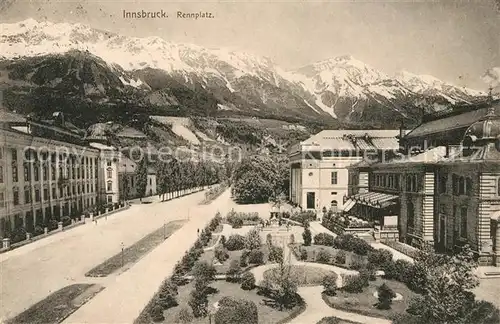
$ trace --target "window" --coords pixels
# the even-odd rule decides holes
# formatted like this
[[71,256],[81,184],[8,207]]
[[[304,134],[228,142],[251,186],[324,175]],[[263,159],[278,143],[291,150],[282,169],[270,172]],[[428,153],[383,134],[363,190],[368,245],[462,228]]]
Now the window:
[[331,203],[331,210],[335,212],[337,212],[338,204],[339,203],[335,200],[332,200]]
[[17,161],[17,149],[14,148],[12,149],[11,150],[12,161]]
[[53,181],[56,180],[56,168],[53,166],[51,166],[51,177]]
[[24,192],[25,205],[26,204],[31,202],[31,193],[29,189],[26,189]]
[[90,187],[88,183],[87,182],[86,188],[86,192],[89,193],[90,193]]
[[64,197],[64,192],[62,187],[60,187],[59,190],[59,196],[60,198]]
[[4,192],[0,192],[0,207],[4,207],[5,205],[5,197]]
[[13,192],[13,204],[15,205],[19,205],[19,193],[17,190]]
[[52,198],[55,199],[57,198],[57,194],[56,189],[54,186],[52,189]]
[[107,191],[112,191],[112,183],[113,182],[109,181],[107,183]]
[[18,176],[18,169],[16,165],[13,165],[12,172],[12,180],[13,182],[17,182],[19,181]]
[[[132,176],[130,180],[131,184],[131,187],[134,187],[134,177]],[[500,178],[499,180],[499,185],[500,183]]]
[[24,181],[30,181],[30,169],[28,164],[26,163],[23,164],[24,172]]
[[41,198],[40,193],[40,189],[35,189],[35,200],[36,202],[40,202]]
[[454,195],[458,195],[459,189],[459,177],[457,175],[453,174],[452,179],[453,193]]
[[400,187],[399,184],[399,180],[400,176],[398,175],[396,175],[395,178],[395,189],[398,189],[398,191]]
[[149,181],[149,185],[152,185],[152,178],[150,178]]
[[337,192],[331,192],[331,195],[337,195]]
[[471,196],[472,196],[473,192],[472,194],[472,179],[470,178],[466,178],[466,184],[465,182],[466,187],[465,189],[466,195]]
[[467,207],[462,207],[461,210],[461,217],[460,236],[463,238],[467,238]]
[[309,172],[308,176],[309,174],[309,176],[313,176],[313,172]]
[[39,167],[35,165],[34,168],[34,181],[39,181]]
[[112,162],[111,161],[107,161],[107,166],[110,167],[112,166]]
[[110,179],[112,178],[112,169],[108,169],[107,172],[107,178]]
[[108,203],[112,203],[113,199],[112,200],[112,195],[108,195],[107,197],[107,201]]
[[337,178],[337,172],[335,171],[333,172],[331,172],[331,184],[335,184],[333,185],[337,184],[338,179]]
[[48,169],[46,165],[44,165],[42,169],[42,177],[44,181],[48,180]]
[[465,193],[465,178],[463,177],[459,177],[459,179],[458,186],[459,184],[458,190],[459,188],[458,193],[460,195],[464,195]]
[[0,147],[0,160],[4,159],[3,158],[3,149],[4,148]]
[[49,192],[48,188],[44,188],[43,193],[43,200],[48,200],[49,198]]
[[3,180],[3,166],[0,166],[0,183],[1,183],[5,182]]
[[447,177],[446,175],[441,175],[439,178],[439,193],[443,194],[446,193]]

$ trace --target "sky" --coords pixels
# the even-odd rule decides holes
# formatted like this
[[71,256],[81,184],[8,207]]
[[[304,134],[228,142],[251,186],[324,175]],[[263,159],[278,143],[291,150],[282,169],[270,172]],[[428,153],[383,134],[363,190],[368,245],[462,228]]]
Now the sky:
[[[0,3],[0,22],[13,22],[31,18],[56,22],[80,22],[98,28],[132,36],[159,36],[173,42],[190,43],[208,47],[225,47],[268,57],[288,71],[314,62],[342,55],[350,55],[388,74],[403,70],[418,74],[427,74],[458,85],[483,90],[489,88],[481,77],[489,69],[500,66],[500,0],[366,1],[260,1],[252,0],[223,2],[209,1],[161,1],[143,0],[131,1],[109,0],[96,1],[90,0],[2,0],[3,8]],[[124,11],[153,11],[164,10],[170,17],[165,19],[129,19],[122,17]],[[211,12],[215,18],[194,20],[176,18],[176,11],[189,12]]]

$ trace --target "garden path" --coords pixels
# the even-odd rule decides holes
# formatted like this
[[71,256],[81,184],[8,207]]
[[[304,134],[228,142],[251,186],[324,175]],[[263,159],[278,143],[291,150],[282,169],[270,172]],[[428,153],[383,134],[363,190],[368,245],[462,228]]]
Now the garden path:
[[318,323],[323,317],[334,316],[341,319],[360,323],[371,324],[391,324],[390,320],[381,319],[348,312],[343,311],[329,307],[322,299],[322,294],[323,288],[320,286],[315,286],[311,287],[299,287],[298,294],[303,298],[307,305],[305,311],[288,323],[291,324]]

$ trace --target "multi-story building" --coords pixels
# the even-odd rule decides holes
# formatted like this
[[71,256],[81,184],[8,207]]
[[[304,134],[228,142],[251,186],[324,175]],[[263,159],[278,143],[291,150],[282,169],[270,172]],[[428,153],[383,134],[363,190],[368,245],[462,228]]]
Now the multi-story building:
[[23,227],[29,232],[33,231],[35,226],[45,224],[51,219],[59,221],[62,217],[80,215],[85,208],[95,205],[98,201],[98,193],[100,154],[98,149],[90,147],[84,139],[84,133],[66,120],[65,122],[63,113],[55,113],[52,120],[41,121],[23,117],[19,115],[0,110],[0,236],[5,237],[16,228]]
[[101,201],[110,204],[118,203],[120,200],[119,191],[118,174],[120,154],[117,148],[97,142],[91,142],[90,146],[99,150],[101,155],[99,170],[99,189],[98,191]]
[[[353,201],[356,205],[349,211],[362,219],[379,219],[388,213],[372,202],[384,196],[390,197],[392,205],[390,213],[396,213],[398,219],[399,241],[418,247],[431,244],[438,252],[453,252],[465,244],[471,245],[482,265],[500,264],[500,116],[500,104],[490,102],[490,106],[468,111],[440,113],[441,122],[433,117],[425,121],[403,138],[403,151],[401,157],[389,162],[370,164],[366,163],[351,167],[352,180],[356,187],[362,187],[364,193],[355,190],[347,200]],[[426,137],[426,141],[439,146],[415,149],[416,141],[421,135]],[[353,181],[362,175],[369,179],[366,193],[366,184]],[[448,141],[447,131],[461,134],[458,140],[455,136]]]
[[290,167],[290,200],[307,210],[338,209],[342,210],[346,208],[343,198],[348,195],[348,167],[363,160],[381,160],[390,159],[399,149],[398,136],[404,135],[404,130],[325,130],[304,141],[292,146],[289,151]]

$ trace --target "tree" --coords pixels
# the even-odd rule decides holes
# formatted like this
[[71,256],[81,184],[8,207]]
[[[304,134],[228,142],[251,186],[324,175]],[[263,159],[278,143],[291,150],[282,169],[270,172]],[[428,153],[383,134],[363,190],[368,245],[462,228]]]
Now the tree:
[[203,282],[207,284],[208,284],[212,281],[215,280],[216,270],[214,266],[206,261],[199,261],[194,265],[193,274],[194,277],[196,281]]
[[241,282],[241,288],[244,290],[251,290],[255,288],[256,280],[254,275],[250,272],[246,272],[242,275]]
[[214,254],[216,259],[221,263],[225,262],[229,257],[229,255],[228,251],[224,246],[220,245],[218,245],[214,250]]
[[262,246],[261,239],[258,229],[252,229],[247,233],[246,238],[245,245],[246,249],[251,250],[258,249]]
[[226,274],[226,281],[231,282],[238,282],[240,279],[241,268],[240,263],[238,260],[232,260],[230,264],[230,266]]
[[437,254],[429,250],[422,251],[415,262],[416,273],[421,273],[423,277],[420,281],[422,286],[422,297],[414,299],[409,307],[408,312],[418,317],[422,320],[430,322],[439,322],[459,324],[464,323],[464,319],[469,315],[476,305],[475,295],[470,291],[478,286],[478,280],[474,272],[477,265],[473,257],[473,253],[469,247],[466,246],[462,248],[461,252],[452,256],[447,255]]
[[194,317],[198,318],[206,316],[208,312],[208,308],[207,287],[200,283],[200,285],[196,288],[191,291],[190,296],[188,303],[191,308],[193,312]]
[[140,199],[142,202],[142,198],[144,198],[146,194],[147,183],[148,165],[146,156],[142,156],[142,157],[138,164],[136,176],[136,180],[137,192]]
[[312,235],[310,230],[309,227],[305,227],[304,230],[303,234],[302,234],[305,247],[306,246],[310,246],[312,241]]
[[392,299],[396,297],[396,295],[394,291],[384,283],[377,289],[378,295],[378,299],[377,308],[382,309],[390,309],[392,303]]

